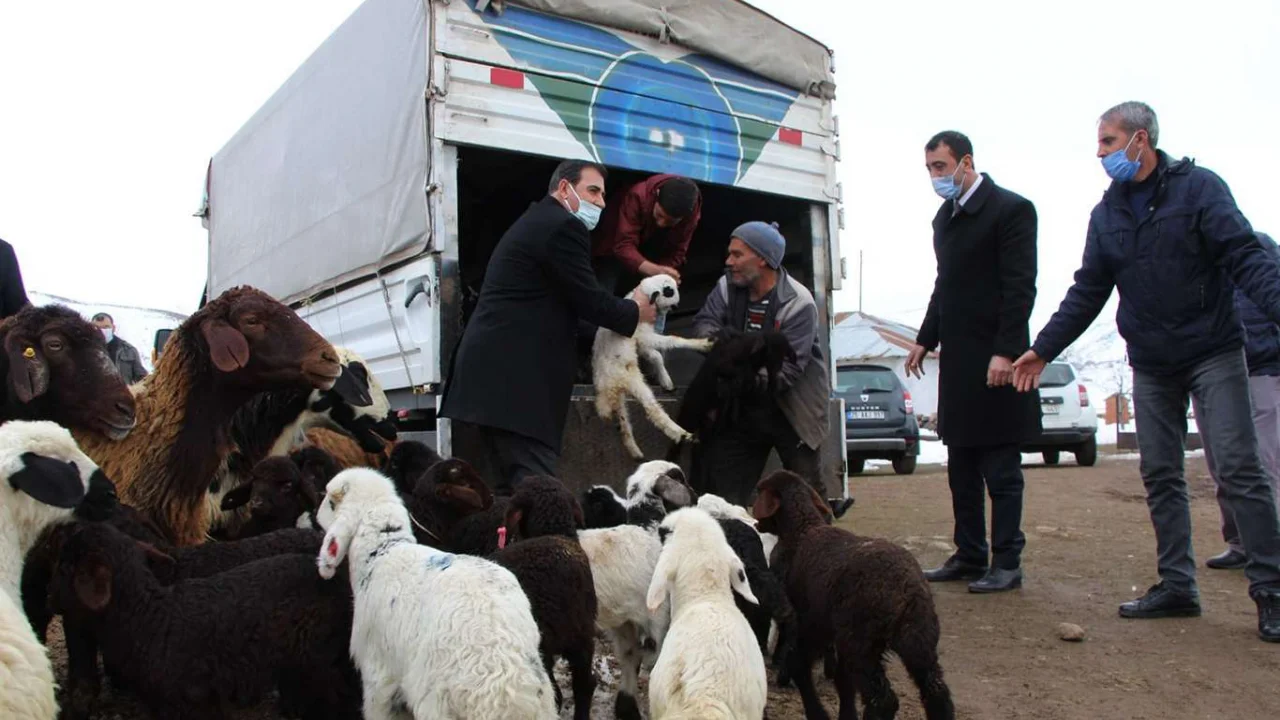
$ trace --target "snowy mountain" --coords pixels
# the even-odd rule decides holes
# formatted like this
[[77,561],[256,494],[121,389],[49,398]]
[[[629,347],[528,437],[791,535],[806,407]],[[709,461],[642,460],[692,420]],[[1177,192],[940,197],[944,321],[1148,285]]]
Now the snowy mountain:
[[1100,410],[1105,397],[1122,390],[1128,394],[1132,389],[1132,373],[1127,361],[1126,343],[1119,335],[1115,320],[1118,298],[1113,296],[1093,323],[1080,338],[1065,351],[1062,358],[1073,365],[1090,391],[1090,396],[1096,408]]
[[106,303],[90,303],[40,292],[28,291],[28,299],[35,305],[59,304],[67,306],[78,312],[87,320],[99,312],[105,312],[113,317],[118,335],[137,348],[147,371],[152,371],[151,356],[156,330],[175,328],[187,317],[181,314],[163,310],[143,308]]

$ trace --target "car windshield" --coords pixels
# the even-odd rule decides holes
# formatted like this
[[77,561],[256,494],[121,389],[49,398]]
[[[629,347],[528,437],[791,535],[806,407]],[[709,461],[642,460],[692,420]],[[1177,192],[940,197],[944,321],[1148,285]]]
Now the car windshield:
[[1074,381],[1074,373],[1069,365],[1053,363],[1046,366],[1041,377],[1040,386],[1046,388],[1054,388],[1063,387]]
[[897,390],[897,383],[893,372],[887,369],[861,368],[842,368],[837,371],[837,392],[861,392],[865,393],[882,392],[893,392]]

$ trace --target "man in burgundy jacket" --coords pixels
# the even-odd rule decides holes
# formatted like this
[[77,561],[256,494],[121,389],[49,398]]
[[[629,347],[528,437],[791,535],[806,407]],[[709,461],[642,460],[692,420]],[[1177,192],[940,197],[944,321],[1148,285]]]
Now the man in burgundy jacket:
[[667,274],[680,281],[679,269],[683,266],[691,239],[700,219],[701,199],[698,187],[692,180],[677,175],[659,174],[630,186],[618,200],[609,202],[599,226],[592,235],[593,263],[597,277],[605,289],[615,293],[628,291],[643,278],[658,274]]

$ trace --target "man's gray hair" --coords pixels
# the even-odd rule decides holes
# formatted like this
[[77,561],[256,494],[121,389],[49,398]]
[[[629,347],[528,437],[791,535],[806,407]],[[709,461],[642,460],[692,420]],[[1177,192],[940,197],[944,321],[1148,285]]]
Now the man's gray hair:
[[1136,101],[1128,101],[1115,106],[1106,111],[1099,119],[1104,122],[1116,123],[1126,132],[1131,134],[1139,130],[1145,130],[1148,134],[1150,145],[1154,148],[1158,147],[1159,128],[1155,111],[1147,104]]

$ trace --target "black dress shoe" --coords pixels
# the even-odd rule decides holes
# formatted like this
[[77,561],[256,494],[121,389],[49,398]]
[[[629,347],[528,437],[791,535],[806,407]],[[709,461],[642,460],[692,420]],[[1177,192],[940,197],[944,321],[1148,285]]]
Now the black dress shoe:
[[1269,590],[1257,593],[1254,598],[1258,609],[1258,632],[1261,639],[1267,642],[1275,643],[1280,642],[1280,590]]
[[1206,561],[1206,566],[1213,569],[1242,569],[1247,565],[1248,561],[1247,556],[1237,550],[1229,548],[1229,549],[1218,555],[1212,557]]
[[993,567],[980,579],[968,585],[969,592],[982,594],[1004,592],[1020,588],[1023,580],[1023,574],[1020,568],[1014,569],[1006,569]]
[[952,556],[942,566],[924,572],[926,579],[930,582],[970,581],[979,579],[985,576],[987,572],[987,566],[964,561]]
[[1119,616],[1126,618],[1144,619],[1174,617],[1200,617],[1201,608],[1198,598],[1173,591],[1162,582],[1150,588],[1144,596],[1119,606]]
[[844,499],[832,498],[827,500],[833,514],[833,519],[840,519],[854,504],[854,497],[842,498]]

